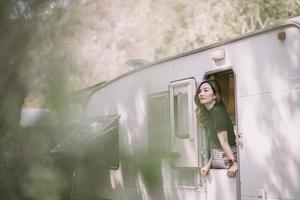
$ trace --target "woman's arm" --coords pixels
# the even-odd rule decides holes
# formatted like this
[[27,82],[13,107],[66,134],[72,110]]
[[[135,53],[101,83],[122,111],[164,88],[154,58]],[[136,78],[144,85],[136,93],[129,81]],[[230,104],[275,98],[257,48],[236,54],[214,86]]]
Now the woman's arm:
[[211,157],[208,162],[205,166],[201,168],[201,175],[203,176],[207,176],[210,168],[211,167],[212,159]]
[[233,155],[232,151],[228,142],[228,136],[227,131],[222,131],[217,134],[219,140],[222,148],[226,155],[228,159],[234,161],[235,159],[234,155]]
[[227,175],[227,176],[231,178],[235,177],[236,173],[236,172],[238,168],[236,161],[229,144],[228,141],[227,131],[222,131],[217,134],[219,140],[222,148],[226,155],[229,160],[231,160],[231,164],[228,170]]

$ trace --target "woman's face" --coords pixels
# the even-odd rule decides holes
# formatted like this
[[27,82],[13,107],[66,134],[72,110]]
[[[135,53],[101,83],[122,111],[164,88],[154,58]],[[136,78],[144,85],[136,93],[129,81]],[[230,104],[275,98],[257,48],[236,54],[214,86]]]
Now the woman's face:
[[208,83],[204,83],[200,86],[198,96],[200,103],[206,106],[206,107],[212,105],[214,102],[216,98],[216,97],[210,84]]

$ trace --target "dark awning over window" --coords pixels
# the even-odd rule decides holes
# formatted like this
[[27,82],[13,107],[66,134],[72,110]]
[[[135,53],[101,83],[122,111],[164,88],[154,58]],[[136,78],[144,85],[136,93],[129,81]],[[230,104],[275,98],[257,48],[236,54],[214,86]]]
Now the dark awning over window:
[[93,118],[87,119],[80,122],[78,124],[64,139],[51,150],[51,153],[59,153],[80,155],[85,153],[89,146],[93,144],[93,141],[101,140],[102,136],[112,133],[114,129],[118,128],[118,122],[119,116],[113,115],[114,116],[109,116]]

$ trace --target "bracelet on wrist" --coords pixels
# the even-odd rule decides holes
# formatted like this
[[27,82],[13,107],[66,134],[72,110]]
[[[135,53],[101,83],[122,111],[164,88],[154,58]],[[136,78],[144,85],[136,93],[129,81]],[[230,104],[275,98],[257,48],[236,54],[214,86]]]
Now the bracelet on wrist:
[[229,166],[230,167],[235,163],[237,163],[237,160],[235,159],[230,159],[228,160]]

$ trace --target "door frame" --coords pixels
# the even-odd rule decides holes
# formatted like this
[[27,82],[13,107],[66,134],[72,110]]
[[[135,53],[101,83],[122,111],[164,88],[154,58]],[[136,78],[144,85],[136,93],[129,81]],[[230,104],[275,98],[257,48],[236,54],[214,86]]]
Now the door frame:
[[[240,140],[240,136],[239,129],[238,124],[239,126],[238,119],[238,109],[237,102],[238,104],[237,91],[237,83],[236,74],[232,67],[229,67],[227,68],[218,69],[214,70],[205,72],[205,73],[202,80],[203,81],[207,79],[211,76],[223,74],[228,74],[229,76],[232,75],[233,81],[232,83],[234,91],[233,90],[234,99],[233,97],[234,103],[234,107],[233,105],[234,113],[234,119],[235,121],[233,122],[235,127],[235,134],[237,138],[238,142]],[[241,199],[241,189],[240,164],[240,147],[237,143],[237,154],[238,170],[236,175],[237,199]],[[216,80],[219,80],[217,79],[213,78]],[[230,79],[230,78],[231,77],[227,78]]]

